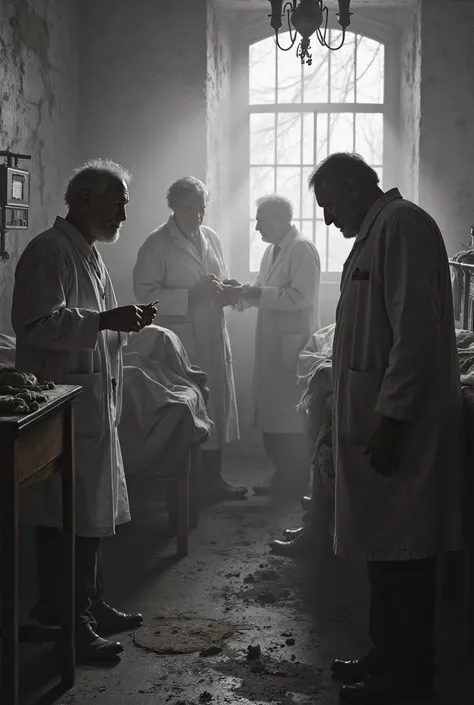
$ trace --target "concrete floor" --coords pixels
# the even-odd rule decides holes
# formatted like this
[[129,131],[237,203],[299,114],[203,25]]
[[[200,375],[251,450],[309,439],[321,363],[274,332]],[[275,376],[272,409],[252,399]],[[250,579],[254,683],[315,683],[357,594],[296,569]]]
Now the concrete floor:
[[[330,679],[329,666],[333,656],[351,657],[366,649],[367,585],[364,568],[333,557],[328,533],[322,529],[320,543],[311,559],[297,561],[273,557],[268,550],[268,540],[278,536],[284,527],[298,525],[301,514],[297,501],[281,504],[254,497],[246,502],[222,505],[203,512],[198,529],[192,531],[189,557],[178,562],[174,557],[175,541],[167,536],[163,505],[147,491],[132,494],[133,522],[104,544],[108,601],[120,609],[141,611],[147,621],[156,615],[185,614],[224,620],[237,626],[235,634],[224,642],[222,652],[212,656],[194,654],[165,656],[145,651],[134,644],[131,633],[119,638],[126,648],[118,665],[107,668],[79,668],[75,688],[55,700],[61,705],[197,705],[201,703],[247,705],[335,705],[338,701],[337,688]],[[447,705],[473,705],[474,695],[468,665],[462,670],[453,670],[459,643],[455,604],[441,618],[441,631],[450,633],[441,640],[446,668],[440,683]],[[45,693],[42,703],[51,702],[51,650],[38,646],[24,646],[22,686],[24,703],[36,702],[40,691]],[[248,485],[266,475],[251,462],[229,458],[226,467],[231,481]],[[23,559],[22,571],[25,608],[33,596],[32,561]],[[263,656],[260,663],[246,661],[247,646],[259,644]]]

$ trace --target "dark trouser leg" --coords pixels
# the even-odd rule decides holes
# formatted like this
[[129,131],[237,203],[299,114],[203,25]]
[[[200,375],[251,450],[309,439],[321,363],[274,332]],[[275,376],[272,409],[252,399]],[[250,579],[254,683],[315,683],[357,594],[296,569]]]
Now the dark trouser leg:
[[263,442],[265,450],[275,469],[274,482],[290,490],[305,491],[308,485],[310,464],[310,451],[308,439],[303,433],[275,434],[263,433]]
[[436,596],[436,557],[422,560],[369,562],[368,569],[371,588],[370,623],[370,635],[376,652],[389,672],[411,681],[431,680],[435,673],[435,665],[433,637]]
[[95,625],[95,621],[90,613],[90,609],[93,604],[103,597],[103,573],[101,555],[101,542],[100,538],[80,537],[76,537],[76,614],[78,623],[84,623],[89,622]]
[[[59,529],[48,527],[38,526],[36,535],[38,583],[40,596],[39,603],[46,614],[58,619],[60,612],[62,573],[61,533]],[[100,553],[100,538],[78,537],[76,539],[76,577],[75,581],[76,601],[76,619],[78,624],[94,621],[89,611],[91,605],[102,597],[103,583],[102,563]]]

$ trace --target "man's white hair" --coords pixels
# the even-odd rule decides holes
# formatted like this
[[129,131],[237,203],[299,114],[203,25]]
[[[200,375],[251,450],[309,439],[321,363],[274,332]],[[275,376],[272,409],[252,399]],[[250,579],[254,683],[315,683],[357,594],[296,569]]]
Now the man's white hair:
[[96,196],[105,191],[111,179],[125,182],[128,186],[133,176],[126,168],[111,160],[107,159],[96,158],[89,160],[83,165],[74,170],[68,182],[64,196],[66,204],[70,207],[73,205],[79,193],[84,190],[88,190]]
[[293,206],[290,200],[278,194],[269,194],[261,197],[256,201],[257,207],[264,206],[270,207],[275,215],[282,220],[289,223],[293,220]]

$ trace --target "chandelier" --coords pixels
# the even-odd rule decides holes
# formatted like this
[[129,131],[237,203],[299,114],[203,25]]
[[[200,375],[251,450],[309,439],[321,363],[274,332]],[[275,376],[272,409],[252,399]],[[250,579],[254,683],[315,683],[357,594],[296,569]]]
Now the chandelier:
[[[301,39],[298,45],[296,55],[301,59],[301,63],[312,64],[312,56],[310,52],[310,37],[315,33],[320,44],[330,50],[340,49],[344,44],[346,30],[351,23],[350,0],[338,0],[339,10],[337,14],[339,26],[342,30],[342,39],[338,46],[330,46],[327,41],[328,9],[324,4],[324,0],[285,0],[269,0],[271,5],[271,26],[274,30],[277,46],[283,51],[287,51],[293,48],[299,35]],[[286,15],[291,42],[289,47],[281,47],[279,39],[279,31],[283,24],[282,19]]]

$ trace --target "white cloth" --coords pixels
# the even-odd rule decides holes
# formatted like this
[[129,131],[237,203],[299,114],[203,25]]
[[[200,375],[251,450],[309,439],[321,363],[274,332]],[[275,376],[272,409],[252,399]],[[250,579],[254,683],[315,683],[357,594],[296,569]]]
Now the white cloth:
[[15,361],[15,345],[16,345],[14,337],[6,334],[0,333],[0,367],[14,367]]
[[[442,236],[436,224],[427,213],[401,197],[396,188],[379,198],[365,218],[343,270],[333,349],[334,404],[333,409],[333,438],[336,467],[336,508],[334,549],[337,556],[368,560],[405,560],[429,557],[445,550],[456,550],[462,546],[462,474],[464,451],[463,410],[454,327],[452,296],[448,260]],[[364,449],[383,415],[405,422],[399,467],[391,478],[380,477],[370,465]]]
[[230,343],[222,305],[214,300],[207,300],[194,304],[188,304],[188,291],[204,277],[211,274],[224,279],[227,275],[222,246],[216,233],[207,227],[200,227],[200,252],[178,229],[172,217],[151,234],[139,250],[133,274],[134,291],[138,302],[147,303],[159,299],[156,324],[169,329],[177,334],[183,344],[191,362],[207,373],[210,392],[208,409],[213,425],[210,439],[205,445],[206,450],[221,448],[225,443],[239,439],[239,429]]
[[[202,443],[208,438],[212,424],[208,416],[202,392],[206,382],[206,374],[191,365],[179,337],[167,329],[152,325],[132,337],[124,353],[124,377],[123,408],[119,431],[126,475],[169,473],[176,458],[176,451],[188,452],[190,443]],[[179,443],[174,442],[174,435],[177,424],[184,414],[191,415],[193,424],[189,424],[190,438],[179,438]]]
[[259,274],[255,283],[262,288],[260,300],[250,303],[258,307],[256,334],[252,425],[264,433],[301,433],[305,430],[302,418],[296,409],[300,396],[297,381],[297,368],[298,356],[312,333],[319,328],[319,309],[320,259],[314,244],[299,233],[294,225],[281,242],[278,254],[273,261],[273,245],[269,245],[262,258]]
[[[116,525],[130,520],[127,491],[117,429],[120,417],[122,400],[122,347],[128,336],[119,333],[99,330],[99,312],[114,308],[117,304],[110,278],[100,255],[95,247],[90,247],[80,233],[64,219],[58,217],[53,227],[34,238],[23,253],[16,268],[12,313],[12,322],[16,337],[16,366],[19,370],[35,373],[40,380],[82,386],[83,390],[75,403],[76,493],[76,531],[78,535],[96,537],[114,534]],[[59,476],[33,487],[23,495],[23,519],[48,526],[61,526],[61,496]]]

